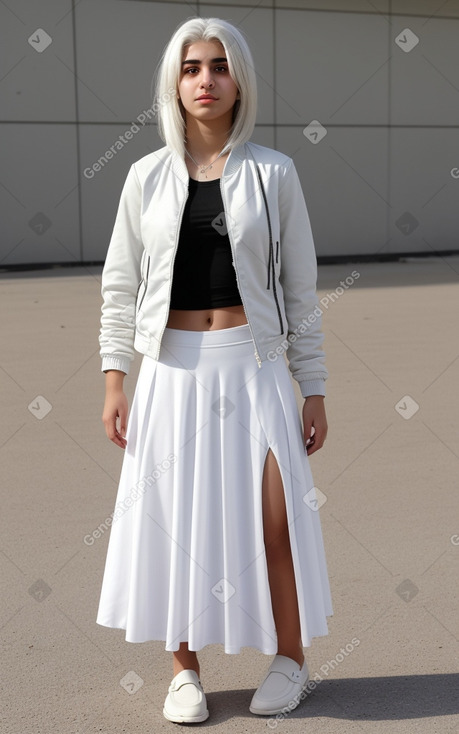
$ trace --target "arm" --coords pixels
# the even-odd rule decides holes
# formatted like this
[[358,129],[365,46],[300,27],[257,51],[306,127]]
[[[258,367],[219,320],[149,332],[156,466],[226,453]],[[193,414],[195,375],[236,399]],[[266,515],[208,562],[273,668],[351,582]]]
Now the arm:
[[123,390],[124,377],[129,371],[130,364],[134,357],[135,307],[138,286],[140,279],[140,265],[143,249],[140,234],[140,186],[133,166],[132,165],[124,185],[102,275],[102,295],[103,299],[101,325],[99,340],[102,369],[106,375],[106,387],[105,402],[102,418],[108,438],[121,448],[125,448],[127,443],[125,438],[128,412],[128,402]]
[[321,329],[321,312],[316,291],[317,267],[316,256],[310,222],[300,182],[292,160],[285,168],[283,181],[280,186],[279,197],[281,248],[281,267],[280,280],[284,293],[284,300],[288,325],[288,336],[289,346],[287,350],[290,371],[299,384],[302,395],[305,399],[302,413],[305,444],[309,455],[320,449],[325,440],[328,430],[324,404],[325,382],[328,376],[322,344],[324,339]]
[[102,286],[101,291],[103,299],[100,334],[99,339],[102,362],[102,371],[113,369],[128,374],[131,361],[134,359],[135,309],[137,292],[141,277],[141,261],[144,250],[140,233],[141,189],[133,164],[130,169],[123,188],[102,275]]
[[310,222],[300,182],[292,160],[284,168],[283,181],[280,186],[279,197],[281,264],[281,271],[279,279],[283,289],[288,328],[288,343],[287,356],[292,376],[298,381],[303,397],[315,394],[325,395],[325,381],[328,376],[324,353],[321,347],[324,338],[321,329],[321,312],[316,291],[317,267],[316,256]]
[[[102,418],[108,438],[120,447],[124,449],[127,444],[125,437],[126,433],[128,410],[128,404],[126,396],[123,390],[123,385],[125,373],[115,369],[106,371],[106,388],[104,408]],[[117,419],[119,419],[119,424],[117,428]]]

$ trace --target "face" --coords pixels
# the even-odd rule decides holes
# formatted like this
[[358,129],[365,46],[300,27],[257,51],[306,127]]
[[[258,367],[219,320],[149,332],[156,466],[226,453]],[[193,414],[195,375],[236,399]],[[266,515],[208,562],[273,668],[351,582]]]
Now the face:
[[198,120],[206,121],[215,120],[227,115],[231,123],[232,109],[239,95],[238,88],[230,75],[223,46],[218,40],[211,41],[201,41],[185,46],[182,58],[182,66],[178,90],[179,97],[186,111],[186,116],[190,115]]

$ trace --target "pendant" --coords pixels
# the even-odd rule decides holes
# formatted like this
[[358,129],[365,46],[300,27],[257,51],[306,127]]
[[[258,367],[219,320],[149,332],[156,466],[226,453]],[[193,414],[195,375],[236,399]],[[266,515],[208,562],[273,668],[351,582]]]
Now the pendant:
[[212,163],[211,165],[206,167],[202,166],[200,170],[200,173],[205,175],[206,180],[207,178],[207,171],[208,169],[212,169]]

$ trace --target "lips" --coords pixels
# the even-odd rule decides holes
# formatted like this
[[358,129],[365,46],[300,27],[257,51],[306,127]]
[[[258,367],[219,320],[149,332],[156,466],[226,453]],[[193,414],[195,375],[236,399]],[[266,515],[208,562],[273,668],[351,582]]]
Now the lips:
[[198,98],[196,99],[201,100],[212,100],[216,101],[216,99],[218,99],[211,95],[202,95]]

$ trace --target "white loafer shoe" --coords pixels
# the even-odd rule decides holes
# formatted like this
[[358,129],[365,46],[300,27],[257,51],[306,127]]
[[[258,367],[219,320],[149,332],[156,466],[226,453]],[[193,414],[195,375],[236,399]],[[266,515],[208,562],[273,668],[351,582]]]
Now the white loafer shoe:
[[209,715],[207,704],[206,697],[197,673],[193,670],[186,669],[181,671],[173,678],[168,690],[168,694],[165,700],[163,711],[164,717],[170,721],[180,723],[190,723],[201,722],[207,719]]
[[300,695],[309,680],[308,668],[305,660],[302,667],[294,660],[286,656],[277,654],[271,664],[265,677],[252,698],[249,709],[253,714],[270,715],[285,712],[286,708],[293,710],[301,701]]

